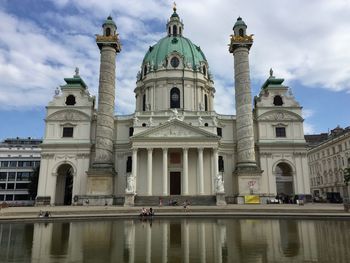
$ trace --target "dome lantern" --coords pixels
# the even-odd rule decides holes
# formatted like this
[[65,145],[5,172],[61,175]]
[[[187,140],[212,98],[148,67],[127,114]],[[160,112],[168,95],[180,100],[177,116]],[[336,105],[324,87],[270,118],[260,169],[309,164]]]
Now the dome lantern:
[[182,36],[184,26],[182,21],[180,20],[179,16],[176,12],[177,8],[176,9],[176,4],[174,1],[173,12],[173,13],[167,23],[166,27],[168,36]]

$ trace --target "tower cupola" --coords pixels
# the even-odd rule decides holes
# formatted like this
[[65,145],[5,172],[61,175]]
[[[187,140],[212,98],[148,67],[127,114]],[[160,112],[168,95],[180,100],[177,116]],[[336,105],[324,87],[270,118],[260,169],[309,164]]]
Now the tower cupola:
[[244,21],[243,21],[241,17],[238,17],[236,22],[233,28],[234,34],[235,36],[239,36],[242,37],[246,36],[246,32],[247,26]]
[[103,36],[107,36],[107,37],[116,35],[117,34],[116,29],[117,31],[117,27],[111,16],[108,16],[106,20],[105,21],[102,26],[103,30]]
[[175,2],[173,8],[173,13],[167,23],[167,32],[168,36],[174,36],[174,37],[178,36],[182,36],[184,27],[183,23],[180,19],[178,14],[176,12],[177,8]]

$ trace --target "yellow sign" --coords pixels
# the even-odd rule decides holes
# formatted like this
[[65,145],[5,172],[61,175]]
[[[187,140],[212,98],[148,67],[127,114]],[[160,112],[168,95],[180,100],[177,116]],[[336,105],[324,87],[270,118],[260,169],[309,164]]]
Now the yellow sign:
[[244,195],[245,203],[246,204],[260,204],[260,197],[257,195],[246,195],[245,197]]

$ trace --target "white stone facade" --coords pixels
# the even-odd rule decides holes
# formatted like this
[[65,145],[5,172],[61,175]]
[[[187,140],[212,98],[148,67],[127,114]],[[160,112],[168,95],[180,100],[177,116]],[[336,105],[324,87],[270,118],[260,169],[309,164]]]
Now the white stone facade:
[[[135,91],[136,97],[136,112],[130,115],[114,117],[113,161],[114,172],[107,178],[101,170],[94,170],[92,175],[91,169],[94,165],[96,144],[96,117],[99,111],[95,109],[95,98],[90,95],[85,84],[78,74],[66,80],[67,84],[61,87],[62,92],[54,97],[47,107],[46,131],[42,149],[43,156],[39,184],[38,203],[69,204],[76,202],[82,204],[105,204],[120,203],[124,197],[126,205],[132,205],[138,198],[205,197],[217,197],[217,204],[225,204],[225,199],[232,203],[238,196],[259,195],[262,203],[284,190],[289,191],[283,194],[310,194],[305,144],[300,106],[289,93],[289,89],[281,84],[283,80],[276,85],[271,83],[272,76],[267,80],[255,102],[253,114],[248,114],[247,109],[251,112],[251,92],[242,90],[241,98],[244,116],[250,127],[239,131],[247,131],[249,136],[249,149],[242,151],[250,154],[241,160],[253,163],[257,172],[253,176],[236,174],[238,159],[237,148],[240,141],[247,134],[237,134],[237,116],[219,115],[213,110],[215,89],[208,64],[200,48],[182,36],[182,32],[174,34],[174,28],[177,24],[177,15],[175,10],[169,28],[168,38],[161,39],[176,47],[178,41],[192,49],[193,57],[188,58],[188,50],[171,51],[161,58],[162,62],[157,65],[147,60],[158,46],[152,46],[146,55],[137,78]],[[285,128],[285,136],[281,137],[276,136],[276,128]],[[275,96],[280,96],[283,103],[277,106],[273,103]],[[66,104],[69,96],[75,96],[75,105]],[[249,66],[246,73],[249,81]],[[247,53],[244,59],[249,59]],[[105,62],[101,56],[101,63]],[[243,95],[249,93],[247,98]]]

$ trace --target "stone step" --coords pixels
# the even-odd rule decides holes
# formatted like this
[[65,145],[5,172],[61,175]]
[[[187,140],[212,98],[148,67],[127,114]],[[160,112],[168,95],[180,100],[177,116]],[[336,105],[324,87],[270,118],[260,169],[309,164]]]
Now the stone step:
[[198,206],[202,205],[207,206],[216,205],[216,196],[212,195],[190,196],[180,196],[176,195],[170,196],[137,196],[136,194],[135,199],[135,206],[158,206],[160,203],[160,199],[162,203],[162,206],[171,206],[174,204],[172,203],[177,203],[178,206],[182,206],[186,200],[191,206]]

